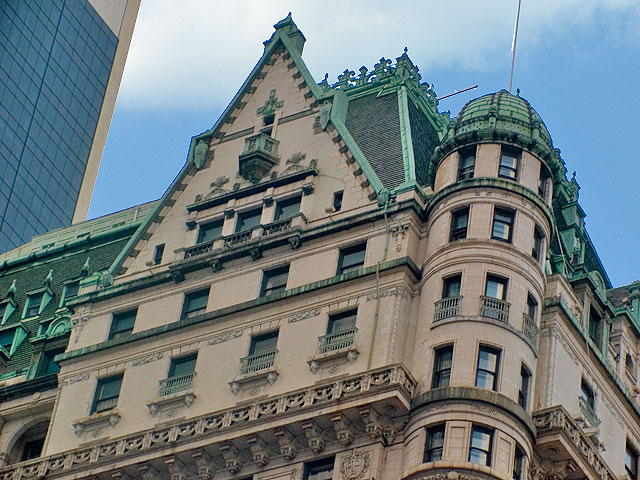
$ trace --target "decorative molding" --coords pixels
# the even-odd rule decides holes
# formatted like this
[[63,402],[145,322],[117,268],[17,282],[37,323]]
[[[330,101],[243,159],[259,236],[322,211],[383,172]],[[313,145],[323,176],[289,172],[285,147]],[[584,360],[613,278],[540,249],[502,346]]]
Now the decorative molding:
[[350,455],[343,457],[340,469],[343,479],[348,480],[359,480],[367,477],[366,473],[370,469],[372,455],[370,451],[361,451],[353,450]]
[[352,429],[350,420],[346,417],[343,413],[339,412],[330,417],[333,424],[336,435],[341,444],[346,447],[352,443],[354,436]]
[[[108,438],[90,445],[6,467],[0,468],[0,480],[30,477],[50,478],[72,470],[76,471],[85,468],[93,468],[99,464],[116,461],[169,446],[206,439],[217,433],[231,431],[239,427],[289,417],[295,413],[341,403],[345,397],[366,399],[369,395],[373,398],[381,391],[387,392],[394,390],[408,402],[415,392],[416,382],[402,365],[393,365],[360,374],[318,383],[312,387],[271,398],[247,406],[235,407],[186,420],[182,419],[166,423],[155,428],[112,439]],[[226,467],[239,473],[242,463],[239,458],[222,447]]]
[[289,461],[293,459],[297,454],[297,448],[293,445],[294,437],[287,428],[281,427],[274,430],[274,434],[276,437],[280,448],[280,452],[282,456],[285,461]]
[[320,315],[321,311],[321,308],[315,308],[313,309],[295,313],[283,318],[283,322],[286,318],[287,323],[293,323]]
[[238,329],[222,333],[215,336],[211,337],[207,340],[207,346],[215,345],[234,339],[240,337],[243,333],[243,328]]
[[86,373],[80,373],[64,379],[62,383],[64,386],[68,386],[82,381],[88,380],[90,376],[88,372],[84,372]]
[[134,367],[147,364],[161,359],[164,357],[164,352],[156,352],[143,356],[137,358],[132,361],[132,366]]
[[403,298],[408,298],[409,294],[404,286],[400,285],[393,286],[383,289],[378,292],[374,291],[368,294],[367,295],[367,301],[375,300],[378,298],[382,298],[390,296],[399,296]]
[[[563,407],[560,405],[533,413],[533,421],[538,431],[538,435],[557,432],[562,434],[575,449],[577,454],[581,456],[586,463],[594,470],[600,480],[616,480],[617,476],[611,471],[600,455],[598,449],[588,438],[582,430]],[[531,480],[540,480],[540,478],[533,476]],[[533,472],[534,474],[541,475],[541,472]]]

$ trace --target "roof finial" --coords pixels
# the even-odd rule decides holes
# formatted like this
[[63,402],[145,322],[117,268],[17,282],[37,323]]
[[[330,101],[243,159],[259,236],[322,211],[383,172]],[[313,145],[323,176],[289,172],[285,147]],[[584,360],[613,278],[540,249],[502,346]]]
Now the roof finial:
[[87,258],[81,269],[81,275],[84,277],[88,276],[90,265],[90,257],[87,257]]
[[45,283],[46,285],[50,285],[53,279],[53,270],[51,269],[48,274],[46,278],[45,279]]
[[518,96],[519,98],[520,94],[520,90],[518,87],[516,90],[516,96]]
[[408,49],[405,45],[404,50],[404,54],[406,55],[408,51]]

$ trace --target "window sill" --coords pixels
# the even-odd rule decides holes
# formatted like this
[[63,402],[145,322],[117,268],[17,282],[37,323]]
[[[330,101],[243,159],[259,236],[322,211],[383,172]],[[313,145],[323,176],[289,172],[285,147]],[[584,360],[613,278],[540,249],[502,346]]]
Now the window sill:
[[72,425],[77,436],[81,436],[88,428],[96,429],[109,426],[114,428],[120,420],[121,416],[120,411],[114,408],[106,411],[92,414],[86,417],[80,418],[73,421]]
[[351,364],[355,362],[360,354],[357,346],[355,343],[350,346],[316,355],[307,359],[307,362],[312,373],[315,374],[327,363],[332,363],[338,360],[344,359],[343,363],[347,363]]
[[148,402],[147,406],[151,415],[155,417],[161,410],[172,408],[189,407],[194,403],[196,396],[191,389],[185,391],[161,397],[158,397]]
[[275,366],[271,366],[271,367],[258,371],[237,376],[233,381],[229,383],[232,393],[236,396],[247,384],[256,383],[267,383],[271,385],[277,380],[279,373]]

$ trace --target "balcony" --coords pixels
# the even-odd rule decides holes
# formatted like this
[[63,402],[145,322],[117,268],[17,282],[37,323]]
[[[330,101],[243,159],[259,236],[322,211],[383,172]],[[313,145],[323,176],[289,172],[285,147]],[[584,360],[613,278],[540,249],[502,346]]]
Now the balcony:
[[277,353],[276,349],[271,351],[245,357],[240,359],[240,375],[247,375],[271,368],[274,364],[275,357]]
[[223,239],[223,244],[224,248],[230,248],[245,242],[252,238],[253,229],[249,230],[238,232]]
[[279,142],[274,138],[262,132],[246,138],[244,151],[239,157],[239,169],[242,177],[254,183],[258,183],[271,169],[277,163],[279,159],[277,152]]
[[599,429],[600,421],[597,416],[594,410],[583,396],[579,396],[579,403],[580,413],[585,424],[585,428],[590,429]]
[[329,334],[319,337],[318,350],[319,355],[350,347],[354,341],[354,337],[357,330],[356,328],[346,330]]
[[435,306],[434,321],[438,321],[447,318],[459,315],[460,304],[463,297],[461,296],[452,297],[444,298],[435,302]]
[[281,232],[287,231],[291,228],[294,217],[293,217],[273,222],[263,227],[262,236],[272,235]]
[[530,340],[533,345],[536,350],[538,346],[539,329],[534,319],[531,318],[527,313],[523,313],[523,322],[522,333]]
[[503,322],[508,323],[510,303],[493,297],[481,296],[481,316],[494,319]]
[[160,381],[159,384],[158,396],[163,397],[185,391],[191,389],[195,372],[191,372],[183,375],[171,377]]

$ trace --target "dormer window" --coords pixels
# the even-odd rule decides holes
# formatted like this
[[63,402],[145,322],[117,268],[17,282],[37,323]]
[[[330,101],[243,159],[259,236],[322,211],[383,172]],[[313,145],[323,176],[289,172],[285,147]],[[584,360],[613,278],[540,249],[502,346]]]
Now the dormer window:
[[67,304],[68,301],[78,295],[80,282],[81,281],[78,280],[67,283],[64,288],[61,303],[61,307]]
[[0,302],[0,325],[4,325],[14,311],[16,307],[14,300],[10,297]]
[[15,330],[6,330],[0,333],[0,346],[8,355],[10,352],[12,347],[15,334]]

